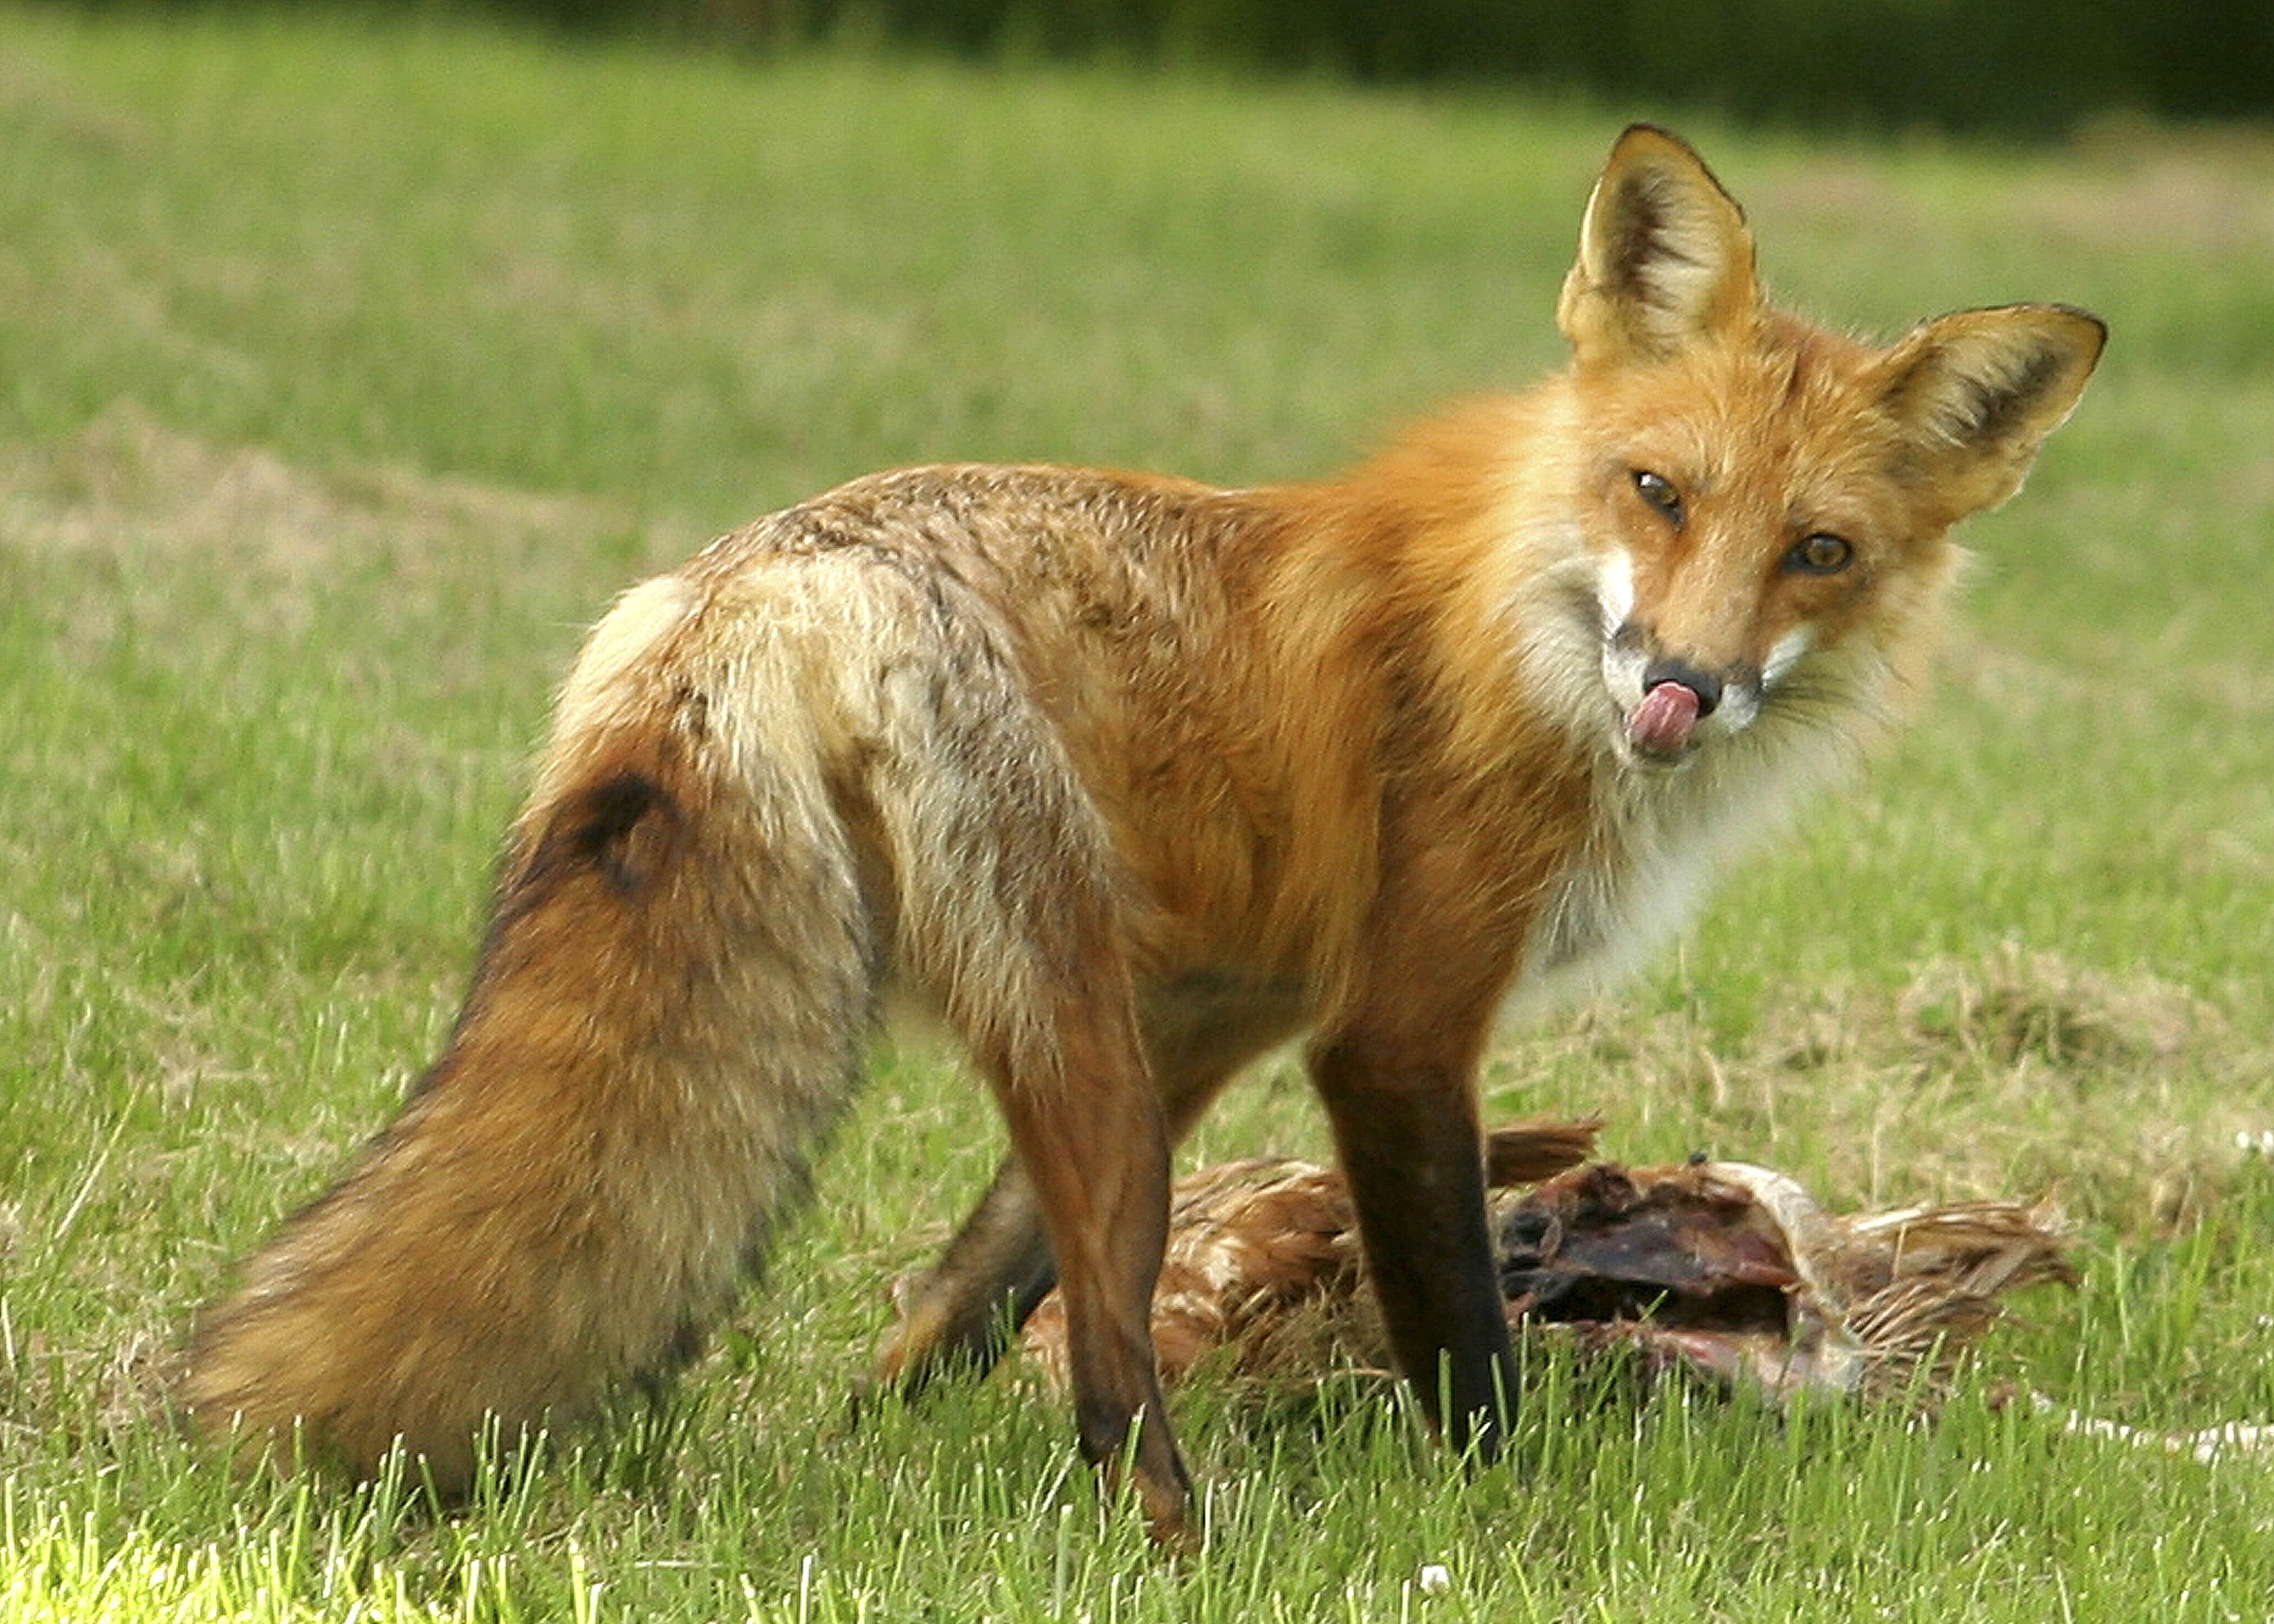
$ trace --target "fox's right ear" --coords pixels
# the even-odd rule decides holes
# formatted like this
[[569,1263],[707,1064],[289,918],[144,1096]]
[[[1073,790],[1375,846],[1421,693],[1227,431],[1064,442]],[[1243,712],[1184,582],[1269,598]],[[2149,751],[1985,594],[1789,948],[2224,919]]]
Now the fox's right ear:
[[1635,124],[1616,143],[1587,205],[1577,260],[1562,288],[1557,320],[1581,363],[1623,358],[1663,358],[1694,339],[1749,312],[1758,302],[1753,239],[1742,211],[1686,141],[1653,125]]

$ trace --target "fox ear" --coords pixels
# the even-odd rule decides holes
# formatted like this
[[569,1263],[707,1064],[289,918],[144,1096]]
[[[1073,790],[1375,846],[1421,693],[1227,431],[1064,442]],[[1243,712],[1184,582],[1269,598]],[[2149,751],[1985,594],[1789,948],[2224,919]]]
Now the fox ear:
[[1686,141],[1657,127],[1636,124],[1619,139],[1588,201],[1577,261],[1562,286],[1557,320],[1579,360],[1664,357],[1701,335],[1741,317],[1758,303],[1754,244],[1742,211]]
[[1906,470],[1946,493],[1953,518],[1999,504],[2019,489],[2044,437],[2066,419],[2076,403],[2105,342],[2105,324],[2087,312],[2063,305],[2031,304],[1960,312],[1924,324],[1887,356],[1881,402],[1904,432]]

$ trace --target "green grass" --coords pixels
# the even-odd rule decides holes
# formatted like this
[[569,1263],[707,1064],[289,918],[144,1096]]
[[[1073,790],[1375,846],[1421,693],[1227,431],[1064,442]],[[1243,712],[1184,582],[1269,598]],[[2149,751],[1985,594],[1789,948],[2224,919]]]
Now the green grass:
[[[559,671],[612,592],[738,521],[863,469],[928,457],[1048,457],[1163,467],[1241,482],[1323,470],[1442,395],[1528,378],[1556,357],[1550,312],[1593,168],[1630,111],[1018,69],[996,74],[834,56],[762,64],[557,48],[472,29],[267,20],[171,24],[10,10],[0,23],[0,1620],[2215,1618],[2262,1616],[2274,1590],[2274,1472],[2255,1458],[2197,1461],[2075,1438],[1994,1396],[2001,1381],[2150,1428],[2274,1417],[2274,1169],[2233,1139],[2274,1125],[2274,712],[2273,142],[2112,128],[2052,153],[1825,146],[1692,127],[1758,226],[1768,275],[1809,309],[1881,330],[1950,306],[2057,297],[2100,309],[2116,333],[2102,376],[2017,504],[1969,532],[1982,560],[1931,715],[1871,777],[1733,881],[1681,952],[1612,1010],[1506,1038],[1488,1076],[1495,1114],[1602,1108],[1610,1152],[1640,1161],[1702,1147],[1793,1170],[1838,1206],[2053,1190],[2082,1222],[2083,1290],[2032,1300],[1939,1424],[1609,1395],[1547,1354],[1511,1471],[1466,1477],[1420,1445],[1393,1399],[1355,1378],[1303,1404],[1201,1386],[1179,1404],[1210,1532],[1199,1555],[1163,1564],[1076,1466],[1061,1407],[1014,1376],[908,1413],[846,1417],[894,1274],[919,1262],[992,1165],[997,1133],[977,1092],[931,1061],[892,1058],[823,1175],[826,1197],[672,1406],[452,1519],[425,1517],[398,1490],[232,1483],[171,1430],[158,1385],[190,1311],[279,1215],[315,1192],[433,1051],[473,948],[491,858]],[[1242,1092],[1193,1154],[1319,1148],[1302,1089],[1281,1078]]]

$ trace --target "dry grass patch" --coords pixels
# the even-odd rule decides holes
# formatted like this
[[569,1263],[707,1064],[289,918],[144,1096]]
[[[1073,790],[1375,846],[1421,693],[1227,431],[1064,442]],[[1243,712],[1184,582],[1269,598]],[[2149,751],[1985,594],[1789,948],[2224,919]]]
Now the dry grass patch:
[[2061,238],[2096,249],[2128,250],[2146,242],[2210,258],[2263,257],[2274,250],[2274,134],[2243,125],[2222,131],[2168,129],[2136,121],[2108,120],[2087,131],[2075,144],[2082,166],[2030,189],[2022,203],[2029,216]]
[[303,587],[345,560],[380,557],[405,568],[477,545],[493,564],[541,538],[553,546],[621,530],[629,521],[622,506],[590,499],[541,494],[398,469],[325,471],[294,465],[264,447],[224,445],[170,427],[130,400],[114,403],[76,435],[56,445],[0,448],[0,543],[56,556],[164,559],[255,571]]
[[1675,1154],[1684,1147],[1789,1169],[1841,1207],[2050,1195],[2082,1220],[2131,1235],[2200,1216],[2238,1169],[2238,1139],[2270,1125],[2250,1080],[2265,1076],[2270,1058],[2198,994],[2147,973],[2115,974],[2008,943],[1982,959],[1931,960],[1901,987],[1829,986],[1771,1004],[1746,1033],[1718,1037],[1694,1010],[1642,1018],[1615,1004],[1503,1049],[1503,1074],[1549,1077],[1554,1104],[1600,1109],[1610,1154]]

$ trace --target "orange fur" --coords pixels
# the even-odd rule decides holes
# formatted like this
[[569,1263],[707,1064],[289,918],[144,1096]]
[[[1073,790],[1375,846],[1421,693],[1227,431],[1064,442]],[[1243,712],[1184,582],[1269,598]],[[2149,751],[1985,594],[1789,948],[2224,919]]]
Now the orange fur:
[[1807,327],[1762,301],[1743,216],[1687,147],[1638,126],[1612,153],[1558,311],[1574,360],[1529,394],[1465,406],[1329,483],[1231,492],[1170,479],[1044,468],[940,467],[871,477],[755,523],[619,604],[579,659],[507,855],[494,923],[451,1043],[398,1118],[327,1194],[252,1257],[242,1289],[200,1318],[184,1394],[193,1416],[260,1448],[294,1432],[366,1471],[399,1440],[447,1489],[467,1481],[476,1431],[574,1422],[668,1369],[726,1306],[847,1094],[882,993],[904,986],[941,1011],[1003,1108],[1015,1154],[937,1270],[913,1289],[882,1370],[910,1391],[955,1363],[984,1365],[1054,1277],[1063,1285],[1081,1443],[1109,1469],[1124,1460],[1157,1528],[1178,1526],[1186,1482],[1161,1409],[1147,1325],[1168,1207],[1168,1147],[1246,1059],[1306,1034],[1396,1348],[1433,1420],[1489,1447],[1510,1368],[1484,1218],[1472,1073],[1495,1009],[1614,973],[1674,926],[1708,872],[1881,725],[1929,648],[1958,516],[2007,495],[2091,370],[2101,329],[2082,312],[2041,305],[1944,318],[1883,351]]

